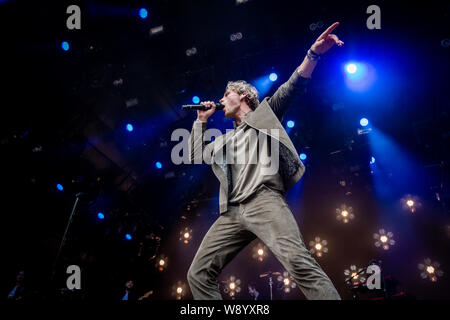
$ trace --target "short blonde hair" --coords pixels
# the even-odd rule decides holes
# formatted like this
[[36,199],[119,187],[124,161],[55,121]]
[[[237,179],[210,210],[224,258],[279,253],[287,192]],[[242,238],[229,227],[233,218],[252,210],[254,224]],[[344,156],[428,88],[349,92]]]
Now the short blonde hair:
[[259,103],[258,96],[258,92],[254,86],[250,84],[243,80],[240,80],[236,81],[229,81],[227,85],[226,90],[230,89],[238,93],[239,94],[246,93],[246,97],[245,100],[246,102],[252,110],[254,110],[258,107]]

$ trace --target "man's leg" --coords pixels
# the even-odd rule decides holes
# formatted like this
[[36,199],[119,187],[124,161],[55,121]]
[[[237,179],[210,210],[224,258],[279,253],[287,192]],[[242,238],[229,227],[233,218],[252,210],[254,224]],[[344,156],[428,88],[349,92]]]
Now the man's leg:
[[319,265],[311,255],[304,243],[296,222],[283,196],[277,192],[264,187],[249,202],[244,205],[244,209],[243,218],[248,229],[264,242],[297,283],[307,299],[325,299],[329,300],[340,299],[339,295],[331,281]]
[[257,237],[250,232],[243,229],[241,222],[241,216],[239,213],[239,207],[230,207],[228,211],[220,216],[211,227],[205,236],[196,254],[188,272],[188,280],[191,291],[195,300],[221,300],[222,298],[220,291],[216,282],[217,277],[225,266],[249,243]]

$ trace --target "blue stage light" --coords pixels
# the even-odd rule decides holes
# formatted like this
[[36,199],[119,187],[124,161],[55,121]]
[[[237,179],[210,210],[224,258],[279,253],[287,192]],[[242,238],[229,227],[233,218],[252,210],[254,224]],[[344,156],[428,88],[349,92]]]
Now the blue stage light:
[[104,214],[99,212],[97,215],[98,219],[103,220],[105,218]]
[[155,163],[156,168],[161,169],[162,167],[161,161],[160,163],[159,161]]
[[143,19],[147,18],[148,14],[148,12],[145,8],[141,8],[139,11],[139,16]]
[[354,91],[358,92],[362,92],[370,88],[377,78],[376,71],[374,67],[368,63],[364,62],[349,62],[345,64],[343,69],[345,74],[345,82],[348,88]]
[[364,118],[363,117],[360,121],[360,125],[364,127],[368,125],[369,123],[368,119]]
[[302,160],[306,160],[307,156],[305,153],[301,153],[300,155],[300,159]]
[[126,126],[126,130],[130,132],[132,132],[134,129],[132,124],[127,124]]
[[198,96],[194,96],[192,99],[192,101],[194,104],[198,104],[200,102],[200,98]]
[[271,73],[269,77],[269,78],[272,82],[276,81],[278,77],[276,73]]
[[63,191],[63,186],[61,184],[57,184],[57,188],[59,191]]
[[64,51],[68,51],[70,47],[68,42],[67,41],[63,41],[61,44],[61,46]]
[[353,63],[350,63],[346,65],[346,71],[350,74],[354,74],[358,70],[357,65]]
[[125,237],[127,240],[131,240],[132,238],[133,237],[129,234],[126,234]]
[[287,121],[287,127],[289,128],[293,128],[295,124],[295,122],[291,120]]
[[372,155],[370,162],[370,164],[374,164],[376,160],[375,159]]

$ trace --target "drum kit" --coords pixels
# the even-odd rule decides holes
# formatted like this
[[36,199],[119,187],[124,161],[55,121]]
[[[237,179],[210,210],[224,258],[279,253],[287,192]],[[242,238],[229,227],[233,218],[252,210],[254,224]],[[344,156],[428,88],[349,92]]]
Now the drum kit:
[[[351,274],[351,276],[345,280],[345,284],[352,294],[352,299],[357,300],[361,298],[376,299],[385,299],[402,298],[406,294],[403,292],[398,293],[397,290],[398,281],[389,275],[384,275],[381,270],[382,260],[372,260],[367,266],[358,270]],[[380,273],[381,287],[374,290],[367,285],[369,281],[372,281],[370,276],[366,281],[364,277],[359,281],[353,281],[354,279],[359,278],[364,274],[369,272],[369,267],[376,265]],[[279,276],[286,276],[287,272],[284,275],[280,272],[267,271],[257,276],[261,279],[265,279],[269,287],[270,296],[270,300],[273,300],[273,292],[274,278],[280,281],[281,277]],[[259,294],[254,286],[249,284],[249,294],[256,300],[259,300]],[[359,295],[373,291],[369,297],[359,297]],[[371,277],[376,277],[377,273],[373,273]],[[234,295],[231,295],[232,299],[236,299]],[[223,283],[229,283],[226,281],[221,281]],[[282,286],[282,283],[278,284]],[[250,290],[251,286],[253,290]],[[291,276],[291,281],[293,280]]]

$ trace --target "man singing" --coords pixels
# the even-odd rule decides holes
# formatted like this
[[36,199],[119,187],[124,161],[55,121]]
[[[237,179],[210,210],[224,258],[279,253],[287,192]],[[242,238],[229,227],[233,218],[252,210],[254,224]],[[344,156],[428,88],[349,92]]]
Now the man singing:
[[[340,24],[336,22],[327,29],[315,42],[308,51],[302,63],[294,72],[288,81],[279,87],[272,97],[266,98],[260,103],[257,90],[251,85],[244,81],[229,82],[224,95],[220,102],[224,107],[223,111],[226,117],[235,119],[234,129],[218,137],[206,146],[204,141],[207,119],[217,110],[214,102],[209,101],[200,103],[210,109],[197,111],[197,118],[193,125],[189,142],[191,163],[198,163],[198,155],[211,158],[211,166],[220,183],[219,203],[220,215],[205,236],[188,271],[188,280],[194,299],[222,299],[216,279],[222,270],[243,248],[257,237],[264,242],[297,283],[307,299],[341,299],[331,281],[311,255],[305,245],[297,224],[285,199],[285,193],[301,178],[305,169],[294,146],[280,122],[285,112],[293,100],[306,92],[306,87],[319,58],[334,45],[342,46],[343,42],[335,35],[330,33]],[[277,170],[272,173],[262,161],[251,162],[233,161],[222,155],[231,151],[236,158],[253,159],[269,158],[277,162]],[[252,135],[255,131],[266,138],[265,143],[259,144],[252,143]],[[269,140],[276,143],[277,154]]]

